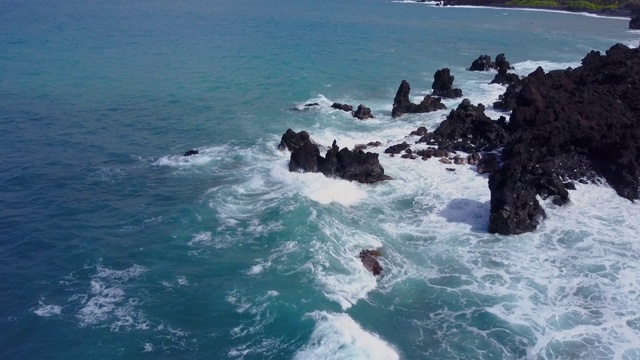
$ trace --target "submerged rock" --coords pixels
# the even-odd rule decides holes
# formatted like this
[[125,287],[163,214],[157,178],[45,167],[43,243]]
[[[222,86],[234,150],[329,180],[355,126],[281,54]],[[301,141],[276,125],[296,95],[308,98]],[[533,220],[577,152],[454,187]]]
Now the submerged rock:
[[381,256],[381,252],[377,250],[362,250],[358,256],[361,260],[364,266],[368,271],[372,272],[374,276],[379,275],[383,270],[377,259],[377,257]]
[[182,155],[186,157],[188,156],[191,156],[199,154],[199,151],[194,149],[190,150],[189,150]]

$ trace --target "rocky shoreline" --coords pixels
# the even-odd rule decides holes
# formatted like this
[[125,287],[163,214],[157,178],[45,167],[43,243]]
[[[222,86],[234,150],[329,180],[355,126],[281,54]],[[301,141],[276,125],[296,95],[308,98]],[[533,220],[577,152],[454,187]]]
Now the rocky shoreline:
[[508,4],[508,0],[444,0],[440,1],[422,0],[414,0],[419,3],[434,3],[438,6],[448,6],[452,7],[459,6],[473,6],[502,9],[548,10],[572,13],[585,13],[605,17],[626,18],[630,18],[629,25],[629,29],[640,29],[640,3],[630,3],[626,6],[624,5],[617,8],[603,8],[595,10],[587,9],[575,9],[568,6],[532,6]]
[[[545,72],[541,67],[522,79],[507,72],[511,68],[503,53],[498,55],[495,62],[485,55],[479,57],[468,70],[498,69],[498,76],[514,76],[495,107],[511,112],[509,118],[491,119],[484,114],[484,104],[474,105],[465,98],[433,132],[421,127],[406,136],[424,148],[415,150],[406,142],[390,146],[383,152],[389,156],[399,155],[407,160],[438,158],[441,162],[458,165],[475,164],[479,173],[489,173],[489,188],[492,196],[488,232],[508,235],[534,231],[546,215],[537,198],[549,199],[559,207],[569,202],[569,190],[575,189],[574,182],[589,183],[608,183],[619,195],[632,201],[640,199],[640,48],[633,49],[618,43],[602,54],[594,50],[585,56],[579,68]],[[362,151],[368,147],[379,147],[381,143],[373,142],[352,149],[339,149],[335,140],[323,158],[318,147],[304,131],[297,133],[289,129],[283,136],[279,149],[291,151],[289,171],[321,172],[327,176],[368,183],[390,180],[379,161],[377,153]],[[393,118],[411,113],[441,110],[440,96],[427,95],[420,105],[408,101],[410,85],[403,79],[394,98]],[[454,78],[446,68],[436,72],[432,89],[437,93],[454,97],[461,94],[462,90],[452,88]]]

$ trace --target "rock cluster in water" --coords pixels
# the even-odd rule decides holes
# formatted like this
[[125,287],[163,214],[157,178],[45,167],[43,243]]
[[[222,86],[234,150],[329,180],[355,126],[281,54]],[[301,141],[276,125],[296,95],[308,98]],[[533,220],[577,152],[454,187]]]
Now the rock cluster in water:
[[392,117],[395,118],[408,113],[423,113],[446,109],[445,105],[441,103],[441,98],[429,95],[425,96],[420,104],[415,104],[410,101],[409,94],[411,89],[409,83],[403,79],[396,93],[394,100],[392,111]]
[[494,62],[489,55],[482,55],[472,62],[472,64],[469,69],[471,71],[488,71],[494,69],[498,71],[498,73],[490,83],[494,84],[508,85],[517,83],[520,79],[517,74],[507,72],[514,69],[507,60],[503,53],[497,55]]
[[343,179],[365,183],[374,183],[380,181],[392,179],[384,174],[384,170],[379,161],[377,153],[365,152],[361,150],[357,150],[353,151],[346,148],[339,149],[335,140],[330,148],[324,157],[320,155],[320,151],[318,145],[311,141],[308,132],[302,131],[297,133],[289,128],[282,137],[281,142],[278,147],[281,151],[286,149],[291,151],[289,166],[289,171],[311,172],[322,173],[326,176],[333,177],[338,177]]
[[[489,174],[489,187],[491,194],[489,232],[504,234],[518,234],[534,230],[546,215],[537,198],[550,200],[560,207],[569,201],[569,190],[575,189],[573,182],[597,183],[603,179],[622,197],[632,200],[640,199],[640,48],[633,49],[617,43],[604,54],[592,51],[582,61],[582,65],[576,69],[558,70],[545,73],[541,67],[524,78],[506,82],[509,86],[494,107],[512,112],[508,121],[503,117],[495,121],[485,115],[485,108],[482,104],[474,105],[465,98],[432,133],[422,126],[409,135],[419,137],[415,143],[427,148],[412,149],[407,141],[386,147],[383,153],[408,159],[429,159],[433,157],[446,164],[476,165],[478,172]],[[306,132],[295,133],[290,129],[283,135],[280,148],[291,150],[290,171],[308,171],[368,183],[389,179],[378,160],[378,154],[362,152],[368,146],[381,146],[379,142],[356,146],[355,150],[339,149],[335,142],[323,157]],[[445,109],[438,97],[426,96],[420,104],[410,103],[410,84],[403,80],[395,96],[392,116]],[[471,67],[484,70],[498,67],[500,77],[511,67],[502,54],[494,62],[487,56],[480,56]],[[437,87],[445,92],[452,89],[453,78],[448,71],[440,71],[434,78],[439,78]],[[361,252],[360,256],[366,267],[371,256]]]
[[357,107],[356,111],[353,111],[353,106],[346,104],[334,103],[330,106],[335,109],[341,110],[346,112],[350,112],[353,117],[363,120],[369,119],[374,117],[371,112],[371,109],[361,104]]

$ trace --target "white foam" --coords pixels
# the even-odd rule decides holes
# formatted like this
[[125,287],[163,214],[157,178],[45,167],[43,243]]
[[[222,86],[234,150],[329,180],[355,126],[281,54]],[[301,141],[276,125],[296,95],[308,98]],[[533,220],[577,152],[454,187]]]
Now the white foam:
[[176,279],[179,285],[182,286],[189,286],[190,284],[188,280],[185,276],[177,276]]
[[138,277],[148,270],[144,267],[137,264],[123,270],[114,270],[100,265],[96,267],[97,272],[90,281],[91,289],[88,294],[77,294],[71,297],[69,301],[81,300],[82,307],[75,316],[79,319],[79,326],[109,326],[113,332],[122,328],[129,329],[133,328],[140,329],[146,329],[150,326],[143,313],[137,310],[139,303],[138,298],[127,298],[125,294],[125,285],[130,279]]
[[222,160],[227,156],[230,151],[229,146],[224,145],[220,146],[216,146],[198,149],[199,153],[195,155],[188,156],[178,155],[167,155],[160,158],[152,164],[158,166],[179,167],[190,167],[207,165],[213,161]]
[[278,162],[272,170],[271,174],[274,179],[285,184],[304,196],[319,203],[324,204],[338,203],[345,206],[350,206],[358,203],[367,196],[365,190],[357,183],[339,179],[328,178],[322,174],[316,173],[307,173],[289,172],[288,168],[288,162]]
[[94,276],[101,278],[112,280],[123,281],[127,281],[132,278],[137,277],[141,275],[149,269],[139,265],[135,264],[127,269],[121,270],[116,270],[104,267],[103,265],[97,265],[97,274]]
[[193,235],[192,239],[188,242],[188,246],[192,246],[211,245],[212,233],[207,231],[208,232],[201,232]]
[[154,350],[154,346],[150,343],[144,343],[143,346],[143,353],[152,352]]
[[60,315],[62,310],[62,307],[58,305],[53,305],[49,304],[49,305],[44,304],[43,299],[39,300],[39,305],[37,309],[33,310],[34,313],[39,316],[45,317],[49,317],[55,315]]
[[628,21],[630,19],[628,17],[624,17],[610,16],[594,14],[586,12],[576,12],[563,10],[559,10],[536,8],[495,7],[476,6],[470,5],[457,5],[453,6],[446,6],[441,8],[448,8],[446,7],[457,8],[482,9],[508,11],[519,11],[538,12],[542,12],[563,14],[583,16],[596,18],[600,18],[622,20]]
[[541,60],[539,61],[528,60],[523,62],[519,62],[511,65],[514,67],[513,72],[521,76],[525,76],[536,70],[538,67],[542,67],[544,69],[545,73],[554,70],[564,70],[570,67],[575,68],[582,64],[579,62],[553,62]]
[[308,343],[296,353],[294,359],[300,360],[313,359],[319,360],[323,359],[340,360],[344,359],[383,360],[389,360],[400,359],[399,355],[394,348],[376,334],[366,331],[345,313],[330,313],[322,311],[317,311],[306,315],[316,321],[314,330]]

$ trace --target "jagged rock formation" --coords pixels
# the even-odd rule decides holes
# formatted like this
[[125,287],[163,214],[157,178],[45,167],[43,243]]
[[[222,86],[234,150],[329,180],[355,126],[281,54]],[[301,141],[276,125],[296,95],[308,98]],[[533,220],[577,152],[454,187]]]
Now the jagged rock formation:
[[370,118],[374,118],[374,117],[371,112],[371,109],[361,104],[360,104],[355,112],[352,113],[352,117],[353,116],[361,120],[365,120]]
[[497,69],[498,73],[490,83],[493,84],[495,83],[505,85],[516,84],[520,79],[517,74],[509,73],[508,71],[513,69],[503,53],[496,55],[495,62],[492,61],[490,56],[486,55],[482,55],[475,60],[473,62],[469,69],[471,71],[488,71],[492,69]]
[[488,55],[482,55],[472,62],[472,64],[469,69],[471,71],[488,71],[491,69],[495,68],[495,64],[492,61],[490,56]]
[[430,95],[425,96],[420,104],[415,104],[411,102],[409,98],[410,86],[406,80],[402,80],[394,99],[394,102],[391,116],[395,118],[407,113],[422,113],[435,111],[443,109],[447,109],[445,105],[441,103],[441,99]]
[[351,105],[338,103],[333,103],[331,106],[332,108],[340,110],[347,112],[351,112],[353,111],[353,107]]
[[371,109],[361,104],[358,107],[356,111],[353,111],[353,106],[346,104],[337,103],[333,103],[330,107],[347,112],[350,112],[352,116],[361,120],[365,120],[371,118],[375,118],[372,114]]
[[638,30],[640,29],[640,15],[636,15],[630,19],[629,25],[629,29],[633,29]]
[[464,151],[470,153],[484,151],[491,151],[503,145],[508,141],[509,137],[505,129],[506,126],[505,119],[497,122],[492,120],[484,114],[485,107],[480,103],[476,106],[472,105],[469,99],[464,99],[456,109],[451,111],[447,117],[434,132],[426,134],[420,138],[419,142],[436,145],[450,151]]
[[521,84],[509,87],[501,102],[514,108],[507,128],[511,138],[503,151],[503,166],[490,176],[491,208],[489,231],[504,234],[516,234],[534,230],[545,215],[535,196],[552,197],[554,203],[561,205],[568,201],[566,180],[593,181],[602,176],[621,196],[634,201],[640,196],[640,49],[631,49],[618,43],[607,51],[605,56],[592,50],[582,61],[582,66],[574,69],[552,71],[546,74],[540,67],[524,79]]
[[437,70],[434,75],[434,81],[432,85],[433,92],[432,95],[437,96],[448,98],[458,98],[462,96],[462,89],[453,89],[454,76],[450,74],[450,69],[446,68],[442,68],[444,69]]
[[384,169],[378,159],[378,154],[359,150],[352,151],[346,148],[339,149],[335,140],[330,148],[324,157],[320,155],[320,151],[318,145],[312,142],[307,132],[303,131],[297,133],[289,128],[282,137],[281,142],[278,147],[281,150],[287,150],[291,151],[291,155],[289,165],[289,171],[314,172],[319,172],[330,177],[337,177],[352,181],[357,181],[363,183],[374,183],[380,181],[392,179],[384,173]]

